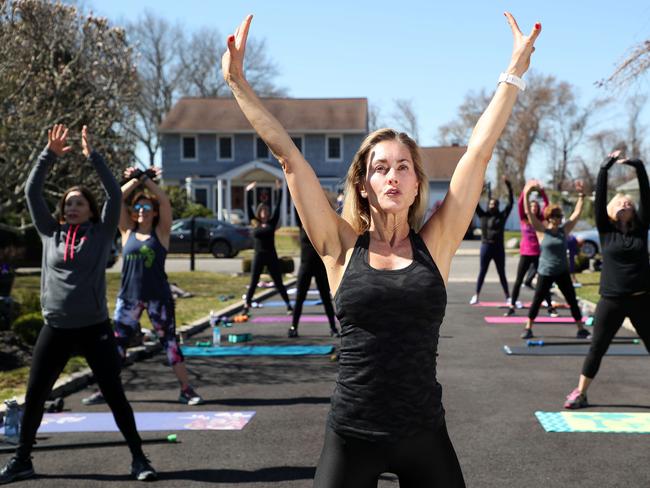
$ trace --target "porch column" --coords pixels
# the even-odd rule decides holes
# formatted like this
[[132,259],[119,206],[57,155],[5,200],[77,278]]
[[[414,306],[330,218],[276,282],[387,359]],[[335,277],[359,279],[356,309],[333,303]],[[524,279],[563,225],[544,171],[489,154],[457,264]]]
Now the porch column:
[[232,211],[232,194],[231,196],[232,184],[230,176],[226,181],[226,207],[228,215],[229,216],[231,215]]
[[224,218],[223,211],[223,180],[218,178],[217,183],[217,217],[218,219],[222,219]]
[[288,192],[288,188],[286,183],[286,179],[283,178],[282,181],[283,181],[282,192],[281,209],[282,217],[281,222],[281,226],[287,226],[287,201],[289,197]]
[[290,201],[290,218],[289,216],[291,226],[294,227],[296,226],[295,210],[295,206],[292,198]]

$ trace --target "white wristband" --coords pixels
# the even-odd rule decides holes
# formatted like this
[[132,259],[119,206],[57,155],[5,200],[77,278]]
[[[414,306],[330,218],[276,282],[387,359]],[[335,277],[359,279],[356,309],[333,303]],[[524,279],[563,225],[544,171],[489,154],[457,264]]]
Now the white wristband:
[[522,91],[525,91],[526,87],[526,82],[521,78],[515,75],[502,72],[498,79],[498,84],[503,82],[514,85]]

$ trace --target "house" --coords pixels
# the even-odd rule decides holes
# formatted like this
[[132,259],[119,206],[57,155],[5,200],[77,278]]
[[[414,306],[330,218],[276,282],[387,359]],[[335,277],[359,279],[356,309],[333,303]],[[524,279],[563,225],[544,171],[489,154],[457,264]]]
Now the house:
[[[274,188],[276,179],[284,182],[282,170],[264,142],[259,138],[242,113],[235,100],[231,98],[182,98],[171,110],[159,127],[162,150],[162,165],[166,184],[184,185],[192,199],[212,210],[222,218],[237,209],[246,213],[245,188],[251,181],[258,181],[253,197],[253,205],[268,198],[274,207],[279,194]],[[368,131],[368,104],[365,98],[314,99],[262,98],[262,103],[278,119],[315,170],[323,187],[332,192],[340,187],[350,162]],[[285,186],[282,196],[281,225],[294,224],[294,211]]]
[[[270,200],[273,206],[280,194],[274,189],[276,180],[284,182],[282,170],[264,142],[258,137],[233,98],[181,98],[159,126],[162,150],[162,164],[165,183],[184,186],[192,199],[212,210],[221,218],[239,211],[248,219],[244,188],[253,181],[257,182],[253,196],[253,206],[263,200]],[[289,98],[262,98],[262,103],[282,124],[314,169],[323,187],[332,192],[341,189],[350,163],[368,132],[368,103],[366,98],[298,99]],[[421,148],[422,157],[430,182],[430,207],[443,199],[455,168],[466,147],[461,146]],[[292,203],[285,186],[282,195],[281,225],[295,225]]]

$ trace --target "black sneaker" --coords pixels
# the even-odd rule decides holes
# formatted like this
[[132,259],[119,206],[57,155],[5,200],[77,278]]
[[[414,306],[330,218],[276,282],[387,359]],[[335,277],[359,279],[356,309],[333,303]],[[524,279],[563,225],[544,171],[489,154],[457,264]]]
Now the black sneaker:
[[592,337],[591,336],[590,332],[586,329],[582,328],[583,329],[579,329],[576,334],[576,338],[581,339],[589,339]]
[[153,481],[158,479],[158,475],[154,469],[151,465],[148,459],[144,455],[133,457],[131,468],[131,473],[134,478],[139,481]]
[[292,315],[293,313],[293,308],[289,303],[287,306],[287,315]]
[[524,329],[523,333],[521,334],[521,338],[524,339],[529,339],[534,337],[532,329]]
[[30,478],[35,474],[31,460],[32,459],[22,460],[14,456],[0,469],[0,484],[4,484],[19,480]]
[[82,404],[89,406],[92,405],[104,404],[106,402],[101,391],[98,390],[89,396],[82,399]]
[[298,336],[298,331],[296,327],[291,326],[288,330],[287,334],[288,338],[297,338]]
[[503,314],[506,318],[507,317],[511,316],[515,314],[515,308],[512,306],[510,306],[507,311]]
[[330,336],[333,337],[340,338],[341,336],[340,331],[335,327],[330,329]]

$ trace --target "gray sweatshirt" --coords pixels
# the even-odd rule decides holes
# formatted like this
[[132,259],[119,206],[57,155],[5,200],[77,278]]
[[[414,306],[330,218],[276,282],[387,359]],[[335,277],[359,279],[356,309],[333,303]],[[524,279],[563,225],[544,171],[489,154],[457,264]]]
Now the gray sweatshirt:
[[100,155],[94,151],[88,159],[97,172],[106,194],[106,200],[101,212],[100,220],[96,223],[89,221],[80,225],[60,224],[52,215],[43,196],[44,183],[48,169],[56,161],[56,154],[46,149],[40,155],[28,178],[25,191],[30,214],[43,243],[41,286],[41,304],[45,323],[56,328],[79,328],[103,322],[108,319],[105,272],[107,259],[120,217],[121,189]]

